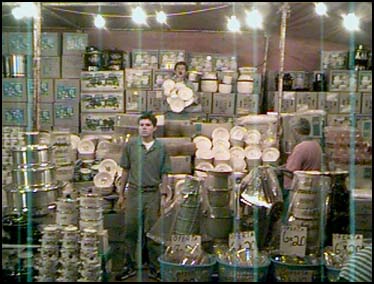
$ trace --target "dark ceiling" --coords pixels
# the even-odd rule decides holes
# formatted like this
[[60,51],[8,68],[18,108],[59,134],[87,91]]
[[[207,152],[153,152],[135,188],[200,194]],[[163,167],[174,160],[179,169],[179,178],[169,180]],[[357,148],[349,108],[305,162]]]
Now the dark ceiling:
[[[254,5],[264,14],[264,30],[270,34],[279,34],[280,30],[281,16],[280,9],[282,2],[154,2],[144,2],[142,5],[147,14],[152,16],[148,19],[148,25],[142,28],[146,30],[195,31],[227,31],[226,25],[228,17],[235,13],[241,22],[243,31],[250,31],[245,27],[245,10],[250,10]],[[290,8],[290,13],[287,19],[287,37],[298,37],[314,39],[320,39],[322,34],[324,40],[339,43],[349,43],[353,36],[343,28],[341,15],[353,12],[361,18],[360,31],[354,33],[354,40],[371,48],[372,44],[372,2],[326,2],[328,9],[328,16],[321,18],[315,14],[313,2],[289,2]],[[131,21],[131,10],[139,3],[123,2],[42,2],[42,31],[57,30],[81,30],[86,31],[94,28],[93,15],[100,11],[106,20],[106,26],[108,30],[131,30],[139,28]],[[16,21],[11,13],[12,8],[16,5],[12,2],[2,2],[2,19],[3,31],[22,30],[27,26],[25,20]],[[168,16],[168,26],[162,26],[155,21],[154,13],[162,9]]]

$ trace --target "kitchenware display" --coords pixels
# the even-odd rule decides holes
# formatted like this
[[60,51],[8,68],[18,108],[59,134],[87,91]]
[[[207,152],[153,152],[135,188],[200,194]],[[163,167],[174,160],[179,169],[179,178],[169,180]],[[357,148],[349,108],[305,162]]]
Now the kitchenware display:
[[114,180],[114,176],[112,173],[104,171],[105,172],[100,172],[95,175],[94,180],[94,185],[98,188],[107,188],[112,187]]
[[255,145],[251,145],[249,146],[248,146],[244,149],[246,156],[247,159],[250,160],[259,160],[261,158],[262,154],[260,147]]
[[39,242],[41,234],[35,222],[29,222],[26,214],[19,212],[7,214],[2,217],[2,227],[4,231],[9,235],[8,243],[13,243],[17,244],[22,243],[27,243],[28,235],[30,235],[32,240],[31,242],[35,244]]
[[251,129],[247,131],[246,135],[244,135],[244,140],[247,145],[254,144],[260,144],[261,138],[261,134],[258,130],[254,129]]
[[245,151],[242,147],[235,146],[229,149],[230,155],[230,159],[244,160],[246,156],[246,152]]
[[245,170],[247,166],[247,165],[244,159],[230,159],[230,164],[233,170],[234,171],[239,172],[237,171],[241,172],[245,171]]
[[230,147],[230,142],[227,140],[223,138],[215,138],[215,140],[214,138],[212,142],[213,148],[213,153],[215,149],[219,148],[223,149],[227,149],[227,151]]
[[31,145],[18,147],[14,147],[12,153],[13,161],[13,165],[16,165],[18,167],[31,166],[35,166],[50,163],[54,164],[54,155],[55,147],[50,147],[46,145],[40,145],[34,144],[36,145]]
[[232,85],[230,84],[219,84],[219,88],[218,89],[219,93],[230,94],[232,90]]
[[104,228],[103,225],[103,221],[102,219],[100,220],[92,220],[94,221],[88,220],[80,220],[79,222],[79,226],[80,230],[82,230],[88,228],[92,228],[98,231],[98,232],[102,232]]
[[93,153],[95,150],[95,143],[88,139],[84,139],[79,141],[77,149],[78,149],[79,153]]
[[232,139],[240,141],[244,139],[246,132],[247,134],[247,129],[241,126],[234,126],[230,131],[230,139]]
[[80,219],[86,221],[92,221],[101,220],[103,217],[103,210],[100,208],[87,208],[81,207],[80,210]]
[[91,193],[86,193],[88,194],[81,194],[80,198],[79,196],[79,201],[80,207],[96,208],[100,208],[102,205],[102,200],[103,200],[99,195]]
[[167,101],[170,107],[173,112],[179,113],[183,111],[185,107],[185,102],[181,99],[177,97],[169,97],[168,96]]
[[225,163],[220,163],[216,165],[215,164],[214,171],[219,172],[232,172],[233,170],[231,166]]

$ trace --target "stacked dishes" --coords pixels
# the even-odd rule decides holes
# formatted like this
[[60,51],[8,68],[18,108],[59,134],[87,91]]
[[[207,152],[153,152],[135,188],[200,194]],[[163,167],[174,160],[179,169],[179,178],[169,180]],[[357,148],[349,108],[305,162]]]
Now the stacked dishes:
[[227,237],[232,230],[232,226],[233,222],[231,208],[230,210],[230,205],[231,189],[229,185],[229,177],[232,172],[219,172],[212,170],[208,172],[208,176],[205,183],[205,187],[207,192],[208,210],[207,214],[206,223],[207,234],[211,237],[215,239],[223,239]]
[[24,142],[29,143],[24,146],[19,146],[15,147],[12,154],[14,163],[12,173],[13,184],[6,189],[7,193],[7,198],[8,204],[11,210],[20,212],[31,211],[33,216],[40,216],[47,215],[50,211],[55,206],[55,202],[64,183],[57,181],[56,174],[56,167],[54,163],[54,148],[46,145],[39,145],[38,142],[39,141],[38,132],[25,132],[23,135]]
[[57,202],[57,206],[56,223],[60,228],[72,225],[78,226],[78,204],[77,200],[71,199],[69,195],[65,198],[60,198]]
[[57,281],[62,282],[76,282],[79,276],[78,271],[78,267],[77,263],[79,260],[79,245],[80,237],[78,227],[74,226],[66,226],[62,231],[62,240],[61,255],[59,261],[61,265],[59,271],[60,275]]
[[74,158],[72,145],[74,145],[73,140],[70,133],[65,131],[53,131],[51,137],[51,144],[56,148],[55,152],[57,171],[57,175],[59,180],[67,181],[71,181],[73,178],[73,162],[76,157]]
[[87,228],[91,228],[96,230],[100,233],[103,229],[103,212],[102,205],[103,199],[99,195],[91,193],[80,195],[80,217],[79,226],[82,231]]
[[170,79],[168,79],[163,82],[163,86],[164,94],[167,98],[167,103],[169,104],[170,108],[173,112],[179,113],[183,111],[186,107],[190,106],[194,101],[194,97],[193,90],[188,87],[182,82],[177,82],[177,83]]
[[59,252],[59,248],[60,232],[58,227],[54,225],[47,225],[42,231],[42,235],[40,253],[38,261],[37,269],[39,272],[37,278],[36,276],[38,282],[56,282],[57,275],[57,271]]
[[[216,72],[205,72],[202,77],[201,82],[201,91],[204,92],[210,93],[214,93],[218,91],[218,80]],[[222,87],[221,88],[222,90]],[[231,90],[230,91],[231,93]]]
[[98,231],[94,229],[90,228],[83,229],[81,234],[82,236],[81,241],[80,254],[80,258],[82,266],[80,271],[81,277],[78,281],[87,282],[101,282],[102,275],[101,268],[101,261],[99,253],[99,238]]

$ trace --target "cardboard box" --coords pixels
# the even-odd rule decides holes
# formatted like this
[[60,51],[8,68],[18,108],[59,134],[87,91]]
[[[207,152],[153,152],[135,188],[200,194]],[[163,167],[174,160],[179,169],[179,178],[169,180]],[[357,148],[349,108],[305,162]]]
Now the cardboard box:
[[190,174],[192,173],[192,169],[191,156],[172,156],[170,157],[171,165],[171,170],[172,168],[171,174]]
[[213,95],[213,93],[199,92],[198,91],[197,95],[199,99],[200,105],[201,103],[202,112],[208,114],[212,113]]
[[356,91],[357,87],[357,81],[358,77],[356,71],[346,70],[330,70],[328,79],[329,85],[329,91]]
[[88,45],[88,34],[84,33],[76,33],[64,32],[62,36],[63,36],[63,55],[81,55],[85,50],[85,49]]
[[41,56],[60,56],[61,54],[61,36],[59,33],[55,32],[54,33],[50,32],[43,32],[41,35]]
[[152,70],[136,69],[130,68],[126,68],[125,71],[125,88],[128,89],[146,89],[150,90],[152,87]]
[[348,114],[327,114],[327,126],[351,126],[350,115]]
[[82,132],[91,133],[104,134],[108,133],[112,133],[114,132],[114,128],[118,114],[116,113],[82,113],[81,116],[81,128]]
[[56,79],[61,77],[61,73],[60,57],[41,57],[40,63],[41,69],[41,78],[56,78]]
[[2,81],[2,102],[26,102],[27,100],[27,92],[26,79],[24,78],[3,78]]
[[93,72],[83,71],[81,73],[81,91],[84,92],[110,91],[123,91],[124,77],[123,79],[124,74],[123,71],[97,71]]
[[213,58],[213,70],[218,71],[225,71],[229,70],[236,71],[238,66],[237,63],[237,56],[229,55],[214,55]]
[[64,102],[79,101],[80,87],[80,80],[78,79],[55,79],[54,84],[54,93],[55,101],[58,102]]
[[27,124],[27,104],[25,103],[18,103],[12,102],[14,103],[2,103],[2,125],[13,126],[26,126]]
[[139,114],[131,113],[127,113],[123,114],[118,114],[117,117],[116,125],[119,126],[125,126],[138,127],[138,120]]
[[79,120],[77,125],[76,121],[75,123],[74,121],[74,125],[56,125],[56,123],[53,127],[52,131],[66,131],[75,134],[79,135],[80,131],[79,124]]
[[173,70],[154,70],[153,73],[153,90],[162,90],[162,87],[163,83],[166,79],[170,79],[172,78],[174,73]]
[[73,126],[78,127],[79,125],[79,104],[75,103],[55,103],[54,106],[54,124],[56,125],[65,126]]
[[62,64],[61,62],[62,75],[61,73],[62,78],[66,79],[75,78],[79,79],[81,75],[81,73],[84,67],[84,60],[82,55],[74,55],[76,56],[70,55],[72,56],[62,56],[61,58]]
[[372,93],[362,93],[361,102],[361,113],[364,114],[372,114]]
[[[282,113],[291,113],[296,111],[296,92],[283,92],[283,96],[282,103],[280,111]],[[278,100],[279,96],[279,92],[275,92],[274,95],[274,110],[277,112],[279,112],[279,102]]]
[[194,127],[190,120],[169,120],[169,119],[165,121],[165,136],[168,137],[189,137],[193,136],[194,131]]
[[159,51],[157,50],[151,50],[137,49],[133,49],[131,54],[132,62],[132,68],[147,69],[158,69],[159,61],[158,63]]
[[[360,113],[361,109],[361,93],[344,93],[340,92],[339,95],[339,113],[351,113],[352,111],[355,113]],[[352,104],[351,101],[354,100],[354,103],[355,105],[352,109],[351,104]]]
[[54,122],[54,115],[53,110],[54,112],[53,104],[51,103],[40,103],[39,118],[40,116],[40,126],[44,128],[49,128],[53,126]]
[[236,101],[235,107],[236,111],[234,112],[238,115],[257,114],[259,113],[259,95],[257,94],[251,94],[237,93],[236,96],[237,96]]
[[147,92],[142,90],[127,90],[126,93],[126,112],[135,112],[137,113],[142,112],[146,110],[147,98]]
[[93,93],[89,93],[81,93],[81,112],[103,112],[101,113],[108,112],[124,112],[124,92],[97,92]]
[[7,55],[9,54],[8,43],[8,33],[6,32],[2,32],[2,55]]
[[32,31],[28,32],[9,32],[8,35],[8,50],[9,54],[29,55],[33,55],[33,35]]
[[147,108],[146,106],[147,111],[151,111],[154,113],[161,113],[166,111],[167,109],[167,103],[166,98],[167,97],[163,96],[163,91],[147,91]]
[[356,126],[363,139],[371,145],[372,143],[372,114],[368,115],[356,115]]
[[191,52],[193,53],[189,53],[188,61],[189,71],[208,72],[214,71],[213,70],[213,62],[214,54],[208,53],[197,53]]
[[212,114],[233,115],[234,115],[235,109],[235,96],[234,94],[230,94],[214,93],[213,96],[213,101]]
[[[54,94],[53,96],[54,88],[53,79],[42,79],[40,82],[40,88],[39,101],[45,103],[50,103],[54,102]],[[34,87],[34,83],[33,79],[27,79],[27,81],[28,99],[32,98],[33,97]]]
[[361,92],[372,92],[372,71],[359,71],[358,76],[358,91]]
[[301,111],[314,110],[318,109],[318,93],[316,92],[296,92],[296,111]]
[[322,68],[326,70],[330,70],[334,69],[339,70],[343,70],[347,69],[348,63],[348,52],[345,50],[341,51],[321,51],[322,63]]
[[339,111],[339,93],[335,92],[319,92],[318,95],[318,109],[326,111],[329,114],[338,113]]
[[185,52],[184,50],[160,50],[159,53],[159,61],[160,69],[169,70],[173,71],[174,69],[175,63],[182,61],[186,61],[186,57]]

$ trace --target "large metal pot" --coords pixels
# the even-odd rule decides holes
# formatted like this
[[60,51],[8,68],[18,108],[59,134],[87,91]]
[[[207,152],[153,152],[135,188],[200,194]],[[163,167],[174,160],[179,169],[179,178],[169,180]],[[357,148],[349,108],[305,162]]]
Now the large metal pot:
[[55,185],[57,181],[56,176],[56,166],[52,165],[41,166],[33,168],[26,167],[22,167],[16,168],[12,170],[12,177],[14,182],[18,188],[23,189],[31,187],[40,186],[51,186]]
[[220,207],[229,206],[230,201],[230,197],[231,191],[226,189],[220,189],[208,188],[208,201],[210,206],[216,207]]
[[28,166],[39,165],[49,163],[54,163],[55,159],[54,154],[55,147],[50,147],[46,145],[29,145],[27,146],[18,147],[13,150],[13,165],[17,167],[20,166]]
[[208,176],[206,180],[206,186],[209,188],[223,189],[227,189],[229,185],[228,182],[231,172],[223,172],[207,171]]
[[225,238],[232,232],[233,220],[232,214],[230,209],[228,208],[216,207],[210,207],[206,221],[206,229],[207,233],[210,237],[215,238],[221,239]]
[[64,183],[60,183],[54,186],[44,187],[36,187],[31,190],[27,191],[21,191],[13,186],[9,186],[5,188],[7,196],[8,206],[11,211],[20,212],[31,210],[33,216],[40,216],[48,214],[50,210],[56,207],[55,203],[61,192],[63,187],[64,187]]

